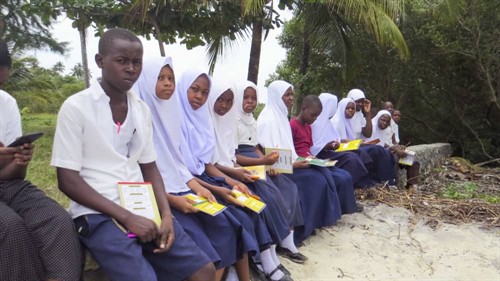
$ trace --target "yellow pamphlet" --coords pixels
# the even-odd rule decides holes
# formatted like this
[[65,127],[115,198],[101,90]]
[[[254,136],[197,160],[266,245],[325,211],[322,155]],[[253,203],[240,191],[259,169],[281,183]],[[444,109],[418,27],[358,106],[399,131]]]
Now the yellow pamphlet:
[[247,166],[241,167],[244,169],[250,172],[251,174],[250,178],[251,177],[254,180],[260,180],[258,179],[265,180],[266,178],[266,166],[264,165],[259,165],[257,166]]
[[199,196],[195,194],[189,193],[184,196],[194,202],[193,205],[195,208],[201,211],[210,215],[215,216],[224,211],[227,207],[216,202],[209,202],[206,198]]
[[265,203],[251,196],[248,196],[241,192],[236,190],[232,190],[232,192],[236,199],[241,202],[244,206],[257,213],[259,213],[266,207]]
[[299,157],[295,160],[298,161],[302,161],[307,160],[310,165],[314,165],[322,167],[334,167],[337,162],[337,160],[325,159],[321,159],[313,157]]
[[273,169],[277,171],[277,172],[282,173],[292,174],[293,172],[293,164],[294,160],[292,158],[292,152],[290,149],[270,148],[265,148],[265,155],[269,154],[274,151],[278,151],[278,161],[274,164],[270,166],[266,166],[266,170]]
[[354,140],[350,141],[347,143],[340,143],[340,147],[335,150],[337,152],[341,152],[346,151],[355,150],[359,149],[360,143],[361,145],[361,141],[359,138],[358,140]]
[[136,215],[142,216],[152,220],[160,227],[161,223],[161,218],[156,200],[152,186],[150,182],[118,182],[118,188],[120,196],[120,200],[122,207],[123,207],[131,212]]

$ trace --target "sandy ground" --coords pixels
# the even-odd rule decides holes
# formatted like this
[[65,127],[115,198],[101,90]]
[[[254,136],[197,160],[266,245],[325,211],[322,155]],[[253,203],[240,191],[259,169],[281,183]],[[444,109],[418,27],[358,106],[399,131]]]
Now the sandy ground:
[[407,209],[390,207],[383,204],[373,206],[365,206],[365,212],[343,216],[336,226],[319,230],[306,241],[300,251],[310,259],[303,265],[296,264],[286,259],[281,258],[284,265],[290,270],[295,281],[318,280],[495,280],[500,281],[500,229],[482,229],[480,225],[470,224],[459,225],[443,224],[438,225],[435,230],[425,224],[424,220],[417,219]]

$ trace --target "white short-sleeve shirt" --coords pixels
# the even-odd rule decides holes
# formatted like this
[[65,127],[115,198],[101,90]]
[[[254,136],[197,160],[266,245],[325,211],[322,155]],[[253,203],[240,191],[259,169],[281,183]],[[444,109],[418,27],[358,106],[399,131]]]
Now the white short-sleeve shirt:
[[18,137],[22,135],[21,120],[20,113],[17,104],[16,100],[6,92],[0,89],[0,141],[6,146],[14,141]]
[[[129,145],[129,157],[124,156],[115,150],[113,144],[114,134],[118,134],[113,120],[108,97],[97,81],[88,88],[68,98],[63,104],[59,112],[54,140],[51,165],[57,167],[78,171],[81,177],[94,189],[109,200],[119,204],[119,193],[117,187],[117,182],[132,182],[143,181],[139,163],[150,163],[156,160],[156,155],[152,139],[152,126],[150,112],[146,104],[131,92],[126,93],[129,103],[129,113],[127,118],[132,117],[130,121],[135,130]],[[98,212],[72,201],[70,205],[70,212],[74,218],[79,216]]]

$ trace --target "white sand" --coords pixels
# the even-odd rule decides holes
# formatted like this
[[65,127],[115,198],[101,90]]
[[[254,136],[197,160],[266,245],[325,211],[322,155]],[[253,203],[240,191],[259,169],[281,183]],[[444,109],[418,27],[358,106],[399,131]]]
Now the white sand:
[[281,258],[284,265],[290,270],[295,281],[318,280],[465,280],[491,280],[500,281],[500,229],[489,230],[481,229],[479,225],[469,224],[462,225],[440,224],[435,231],[405,209],[380,204],[376,206],[365,206],[365,212],[343,216],[336,226],[316,231],[316,235],[309,238],[299,250],[310,259],[303,265],[296,264],[286,259]]

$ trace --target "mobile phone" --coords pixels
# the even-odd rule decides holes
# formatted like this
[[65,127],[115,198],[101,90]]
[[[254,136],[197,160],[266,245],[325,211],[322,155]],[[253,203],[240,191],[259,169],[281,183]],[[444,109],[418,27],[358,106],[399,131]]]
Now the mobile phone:
[[8,145],[8,147],[14,147],[22,145],[26,143],[31,143],[33,142],[42,136],[43,136],[44,133],[42,132],[35,132],[33,133],[29,133],[17,138],[15,141]]

